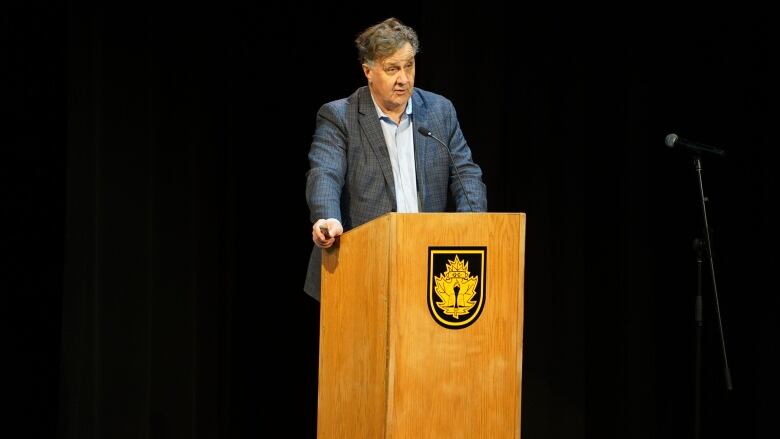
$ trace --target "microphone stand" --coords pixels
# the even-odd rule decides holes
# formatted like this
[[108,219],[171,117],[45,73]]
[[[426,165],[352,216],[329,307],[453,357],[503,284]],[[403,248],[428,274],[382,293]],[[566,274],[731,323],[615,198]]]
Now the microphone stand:
[[[716,315],[718,325],[726,386],[730,392],[733,388],[728,362],[718,296],[709,226],[706,205],[706,198],[704,194],[702,179],[702,166],[700,157],[698,155],[693,158],[697,175],[701,206],[705,241],[704,239],[705,254],[708,261],[713,290]],[[697,238],[693,244],[697,251],[697,291],[695,317],[696,321],[696,380],[695,437],[699,439],[700,435],[700,384],[701,352],[702,314],[701,283],[701,243]]]
[[695,300],[695,329],[696,333],[695,342],[695,402],[694,425],[694,435],[695,439],[700,439],[701,435],[701,358],[702,344],[703,322],[703,305],[701,292],[702,290],[702,269],[703,255],[702,257],[703,243],[699,238],[695,238],[693,242],[693,246],[696,253],[697,271],[696,297]]

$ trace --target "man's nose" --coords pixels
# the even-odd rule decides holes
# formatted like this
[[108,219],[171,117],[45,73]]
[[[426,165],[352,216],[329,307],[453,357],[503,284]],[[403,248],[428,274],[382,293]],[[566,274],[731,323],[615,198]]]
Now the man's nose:
[[400,73],[399,74],[397,82],[401,84],[404,84],[408,82],[409,80],[409,76],[405,70],[401,69]]

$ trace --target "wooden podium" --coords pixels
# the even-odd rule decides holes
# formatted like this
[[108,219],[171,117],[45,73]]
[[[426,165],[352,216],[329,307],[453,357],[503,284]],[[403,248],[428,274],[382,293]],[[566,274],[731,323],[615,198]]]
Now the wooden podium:
[[392,212],[343,234],[333,248],[323,251],[318,404],[318,438],[520,438],[520,424],[525,228],[524,213],[432,213],[398,214]]

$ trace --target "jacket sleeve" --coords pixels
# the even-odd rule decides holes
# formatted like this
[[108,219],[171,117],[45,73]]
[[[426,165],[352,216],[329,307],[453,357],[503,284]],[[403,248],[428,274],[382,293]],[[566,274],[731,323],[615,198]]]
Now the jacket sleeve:
[[341,193],[344,185],[347,166],[347,157],[346,150],[347,146],[346,131],[343,118],[340,118],[334,104],[330,103],[322,106],[317,114],[316,127],[308,157],[310,168],[306,175],[306,197],[310,212],[310,218],[312,222],[322,218],[335,218],[343,222],[340,206]]
[[[457,167],[463,183],[462,188],[454,169],[450,169],[450,180],[449,185],[455,204],[456,211],[463,212],[470,212],[469,200],[474,210],[481,212],[487,211],[487,203],[486,186],[483,182],[481,168],[473,161],[471,151],[461,130],[455,109],[448,99],[447,125],[449,130],[449,144],[454,163]],[[465,189],[467,197],[463,194]]]

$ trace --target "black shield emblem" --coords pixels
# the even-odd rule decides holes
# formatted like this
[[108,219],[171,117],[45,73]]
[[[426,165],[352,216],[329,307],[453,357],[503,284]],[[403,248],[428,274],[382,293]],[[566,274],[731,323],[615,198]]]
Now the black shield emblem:
[[434,320],[440,325],[450,329],[459,329],[467,327],[476,321],[484,308],[486,295],[485,288],[486,261],[487,254],[486,247],[429,247],[429,256],[427,301],[429,310]]

